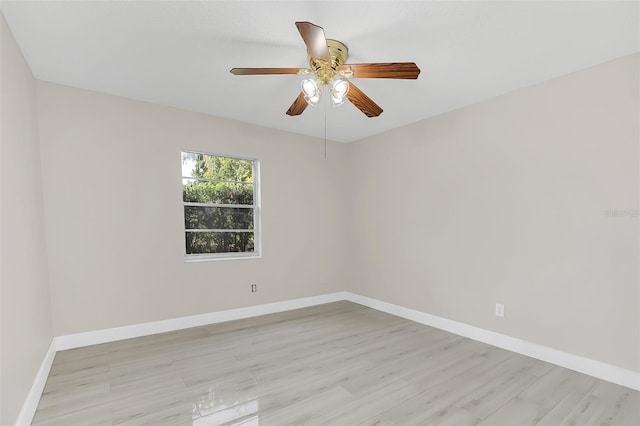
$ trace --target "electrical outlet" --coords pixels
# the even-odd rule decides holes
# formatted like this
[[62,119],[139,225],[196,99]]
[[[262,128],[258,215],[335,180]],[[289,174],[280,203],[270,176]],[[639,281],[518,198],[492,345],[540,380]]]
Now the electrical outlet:
[[502,304],[496,303],[495,308],[495,315],[499,317],[504,317],[505,315],[505,311],[504,304]]
[[257,292],[257,286],[256,284],[252,284],[251,287],[251,292]]

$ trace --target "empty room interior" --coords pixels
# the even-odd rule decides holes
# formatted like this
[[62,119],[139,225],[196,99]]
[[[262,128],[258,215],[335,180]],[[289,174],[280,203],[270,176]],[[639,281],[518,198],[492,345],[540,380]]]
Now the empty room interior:
[[619,425],[640,425],[640,1],[529,1],[290,1],[0,1],[1,259],[0,425]]

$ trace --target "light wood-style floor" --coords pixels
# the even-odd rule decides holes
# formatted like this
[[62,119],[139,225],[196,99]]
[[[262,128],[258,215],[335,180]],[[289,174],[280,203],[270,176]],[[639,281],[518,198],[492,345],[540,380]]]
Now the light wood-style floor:
[[32,425],[232,425],[510,425],[640,425],[640,393],[635,391],[540,361],[347,302],[338,302],[299,310],[59,352],[56,357]]

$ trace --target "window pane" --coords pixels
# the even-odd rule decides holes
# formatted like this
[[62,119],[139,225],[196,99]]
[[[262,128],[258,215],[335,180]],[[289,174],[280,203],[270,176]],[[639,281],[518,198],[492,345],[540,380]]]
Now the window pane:
[[194,176],[193,172],[196,162],[195,158],[197,154],[190,152],[181,152],[182,160],[182,176]]
[[254,233],[250,232],[186,232],[186,254],[192,254],[242,252],[254,252]]
[[188,179],[183,179],[183,202],[190,202],[226,204],[234,204],[253,205],[253,184],[224,183],[218,182],[192,181]]
[[254,210],[250,208],[207,207],[191,206],[184,206],[185,226],[186,229],[253,229],[254,222],[253,217]]
[[182,152],[183,176],[190,176],[215,180],[249,182],[253,182],[253,162],[249,160],[243,160],[234,158],[187,152]]

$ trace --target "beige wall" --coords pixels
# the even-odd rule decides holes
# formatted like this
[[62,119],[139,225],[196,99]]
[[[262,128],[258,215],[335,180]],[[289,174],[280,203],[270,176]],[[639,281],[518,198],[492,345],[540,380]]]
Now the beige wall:
[[2,15],[0,13],[1,61],[0,88],[0,132],[1,255],[0,303],[1,307],[1,374],[0,424],[7,425],[14,423],[52,340],[51,316],[48,286],[40,162],[37,137],[35,81],[16,44]]
[[[357,244],[350,291],[623,367],[640,372],[640,293],[638,235],[639,149],[639,55],[633,55],[512,93],[350,145],[353,160],[355,228],[351,237]],[[636,217],[607,217],[606,210],[620,209]],[[505,303],[506,317],[494,317],[494,303]]]
[[[328,159],[324,159],[323,141],[297,135],[53,84],[38,82],[39,115],[50,264],[50,279],[54,333],[61,335],[179,317],[340,291],[346,287],[343,271],[348,253],[341,244],[346,224],[343,218],[345,195],[340,188],[346,168],[343,144],[328,143]],[[181,183],[180,149],[185,149],[255,158],[260,160],[262,195],[263,256],[256,259],[185,263]],[[258,284],[258,293],[250,293],[251,283]]]

